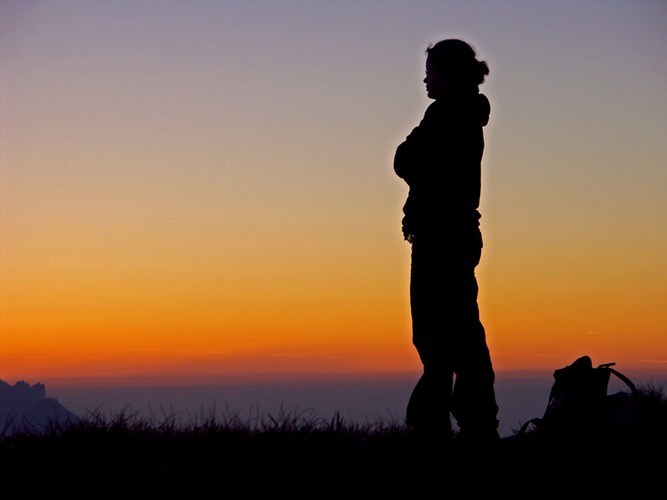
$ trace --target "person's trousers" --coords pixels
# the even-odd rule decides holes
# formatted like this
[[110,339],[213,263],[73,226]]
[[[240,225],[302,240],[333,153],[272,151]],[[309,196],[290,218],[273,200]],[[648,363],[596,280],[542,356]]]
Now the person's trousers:
[[450,414],[454,417],[462,433],[479,434],[496,432],[498,408],[495,397],[494,384],[495,376],[483,326],[480,320],[478,304],[478,287],[475,272],[481,253],[481,234],[466,241],[456,240],[456,244],[440,239],[420,239],[418,235],[412,244],[412,256],[410,282],[410,296],[413,342],[423,365],[423,373],[409,399],[405,423],[413,428],[437,431],[450,428]]

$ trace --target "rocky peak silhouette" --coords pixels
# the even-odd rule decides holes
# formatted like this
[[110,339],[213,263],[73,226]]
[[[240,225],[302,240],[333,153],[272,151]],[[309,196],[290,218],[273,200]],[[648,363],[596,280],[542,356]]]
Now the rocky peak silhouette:
[[55,398],[46,397],[46,389],[44,384],[38,383],[31,385],[23,381],[19,381],[12,385],[0,380],[0,435],[9,435],[18,432],[41,432],[51,425],[64,425],[78,421],[80,417],[68,410]]

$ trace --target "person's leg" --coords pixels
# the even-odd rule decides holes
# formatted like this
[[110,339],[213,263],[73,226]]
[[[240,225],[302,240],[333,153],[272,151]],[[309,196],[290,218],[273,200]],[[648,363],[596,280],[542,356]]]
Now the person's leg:
[[450,413],[452,384],[453,378],[451,373],[441,373],[430,371],[427,366],[412,392],[406,409],[406,424],[414,429],[431,433],[447,434],[451,432]]
[[435,250],[429,242],[417,239],[413,244],[410,286],[410,296],[412,323],[412,339],[423,366],[423,373],[412,393],[408,403],[406,414],[406,424],[415,429],[435,433],[449,434],[451,430],[450,418],[453,370],[446,345],[440,313],[442,301],[437,292],[443,288],[437,283],[435,269],[431,258]]
[[457,288],[460,292],[457,299],[455,310],[461,313],[457,321],[456,336],[456,355],[454,363],[455,380],[453,393],[452,412],[463,435],[484,439],[497,437],[498,422],[497,417],[498,410],[494,387],[495,376],[483,326],[479,318],[479,311],[477,301],[478,287],[473,270],[462,278]]

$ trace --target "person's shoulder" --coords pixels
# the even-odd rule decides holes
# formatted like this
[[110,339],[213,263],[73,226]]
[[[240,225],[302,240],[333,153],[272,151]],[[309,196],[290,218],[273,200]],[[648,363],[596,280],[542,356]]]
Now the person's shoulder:
[[447,113],[447,109],[448,107],[444,100],[440,99],[438,100],[434,100],[426,109],[424,115],[424,119],[438,119]]
[[427,107],[426,112],[439,112],[444,111],[448,107],[447,103],[447,99],[440,98],[442,99],[437,99],[435,100]]

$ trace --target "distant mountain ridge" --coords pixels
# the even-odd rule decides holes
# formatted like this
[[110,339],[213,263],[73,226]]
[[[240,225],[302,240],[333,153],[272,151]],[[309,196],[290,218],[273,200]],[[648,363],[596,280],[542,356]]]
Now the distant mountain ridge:
[[81,418],[67,409],[55,398],[46,397],[46,390],[44,384],[37,383],[32,386],[24,381],[19,381],[12,385],[0,380],[0,435],[8,435],[25,430],[30,431],[42,431],[50,425],[62,425],[77,421]]

